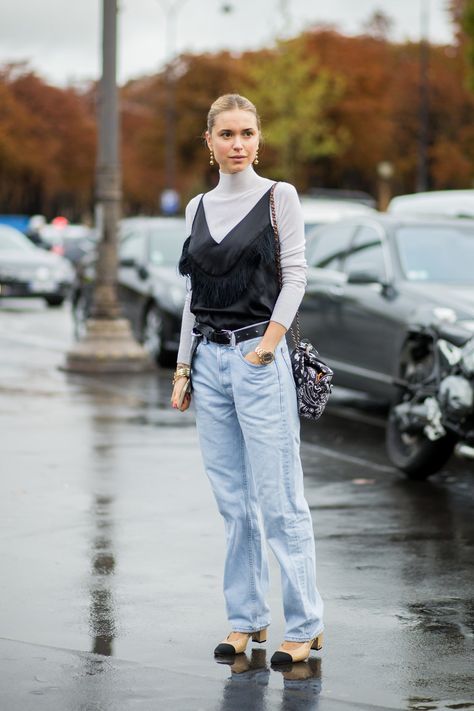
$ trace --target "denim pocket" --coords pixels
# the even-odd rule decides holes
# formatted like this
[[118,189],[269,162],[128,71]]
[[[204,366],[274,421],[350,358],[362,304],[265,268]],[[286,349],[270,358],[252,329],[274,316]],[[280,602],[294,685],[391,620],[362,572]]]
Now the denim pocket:
[[283,359],[288,370],[293,380],[294,377],[289,351],[286,341],[282,346],[281,351],[282,359]]
[[261,340],[261,338],[256,338],[254,339],[250,339],[237,344],[236,350],[241,360],[250,368],[254,370],[264,370],[268,368],[268,366],[260,364],[255,364],[248,361],[245,357],[246,355],[255,349],[255,348]]

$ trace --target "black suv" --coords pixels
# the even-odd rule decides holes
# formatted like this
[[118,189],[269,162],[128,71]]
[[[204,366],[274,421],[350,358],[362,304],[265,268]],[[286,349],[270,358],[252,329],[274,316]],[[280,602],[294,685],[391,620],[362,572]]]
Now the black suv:
[[319,228],[307,238],[308,283],[300,312],[303,335],[310,339],[335,370],[335,384],[392,400],[397,396],[396,381],[400,373],[403,348],[410,328],[418,323],[450,321],[474,331],[474,220],[426,219],[379,214],[352,218]]

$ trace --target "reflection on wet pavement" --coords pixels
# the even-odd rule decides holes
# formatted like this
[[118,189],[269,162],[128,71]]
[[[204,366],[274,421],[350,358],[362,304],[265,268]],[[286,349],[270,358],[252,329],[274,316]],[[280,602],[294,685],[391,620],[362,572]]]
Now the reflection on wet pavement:
[[114,500],[110,497],[96,496],[93,514],[95,518],[96,534],[92,541],[91,556],[91,578],[90,595],[91,599],[90,608],[90,631],[93,642],[91,651],[95,653],[109,656],[113,654],[112,644],[116,631],[115,617],[116,613],[112,586],[108,576],[114,575],[115,563],[112,538],[113,530],[110,510]]
[[225,684],[219,711],[240,711],[244,709],[259,709],[263,710],[270,708],[280,711],[314,711],[319,708],[319,698],[321,691],[321,660],[317,658],[312,658],[307,661],[280,667],[278,671],[283,679],[283,692],[280,704],[270,707],[267,703],[266,694],[270,677],[270,670],[266,662],[266,650],[260,649],[251,651],[250,660],[247,654],[238,654],[226,662],[221,659],[219,663],[226,663],[230,666],[231,675]]
[[274,618],[267,647],[217,665],[211,652],[227,628],[221,590],[224,532],[201,464],[192,411],[182,416],[169,408],[170,371],[117,379],[74,376],[59,372],[66,326],[60,313],[43,313],[40,309],[24,311],[25,323],[14,310],[0,314],[1,377],[0,382],[1,479],[0,548],[4,573],[0,582],[0,707],[10,711],[100,711],[165,708],[191,711],[310,711],[461,709],[474,709],[473,648],[474,473],[471,465],[453,459],[441,473],[426,483],[407,482],[387,461],[384,448],[384,408],[341,392],[317,426],[304,424],[302,449],[308,498],[316,531],[319,582],[326,604],[326,645],[323,655],[288,669],[270,670],[267,659],[284,637],[277,566],[272,562],[270,603]]
[[412,697],[408,701],[407,711],[448,711],[448,709],[470,709],[474,708],[474,702],[466,701],[467,702],[443,701],[426,697]]

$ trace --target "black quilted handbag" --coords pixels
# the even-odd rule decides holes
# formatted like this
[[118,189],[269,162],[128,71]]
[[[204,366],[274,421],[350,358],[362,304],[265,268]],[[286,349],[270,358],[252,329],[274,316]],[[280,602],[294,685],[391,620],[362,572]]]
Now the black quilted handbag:
[[[322,415],[330,395],[332,387],[333,371],[325,362],[320,359],[318,352],[311,343],[304,339],[301,339],[299,321],[299,316],[297,312],[295,321],[296,329],[296,336],[292,328],[290,330],[295,346],[290,356],[296,388],[299,415],[308,419],[317,420]],[[282,285],[280,243],[276,215],[274,196],[275,183],[270,192],[270,202],[275,243],[276,263],[280,289]]]

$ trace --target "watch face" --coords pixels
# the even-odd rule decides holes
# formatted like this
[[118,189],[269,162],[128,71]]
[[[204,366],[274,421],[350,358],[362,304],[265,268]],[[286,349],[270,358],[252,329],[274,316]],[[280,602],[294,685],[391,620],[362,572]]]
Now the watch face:
[[272,363],[274,359],[274,357],[273,353],[269,352],[262,352],[260,358],[262,363],[266,365]]

